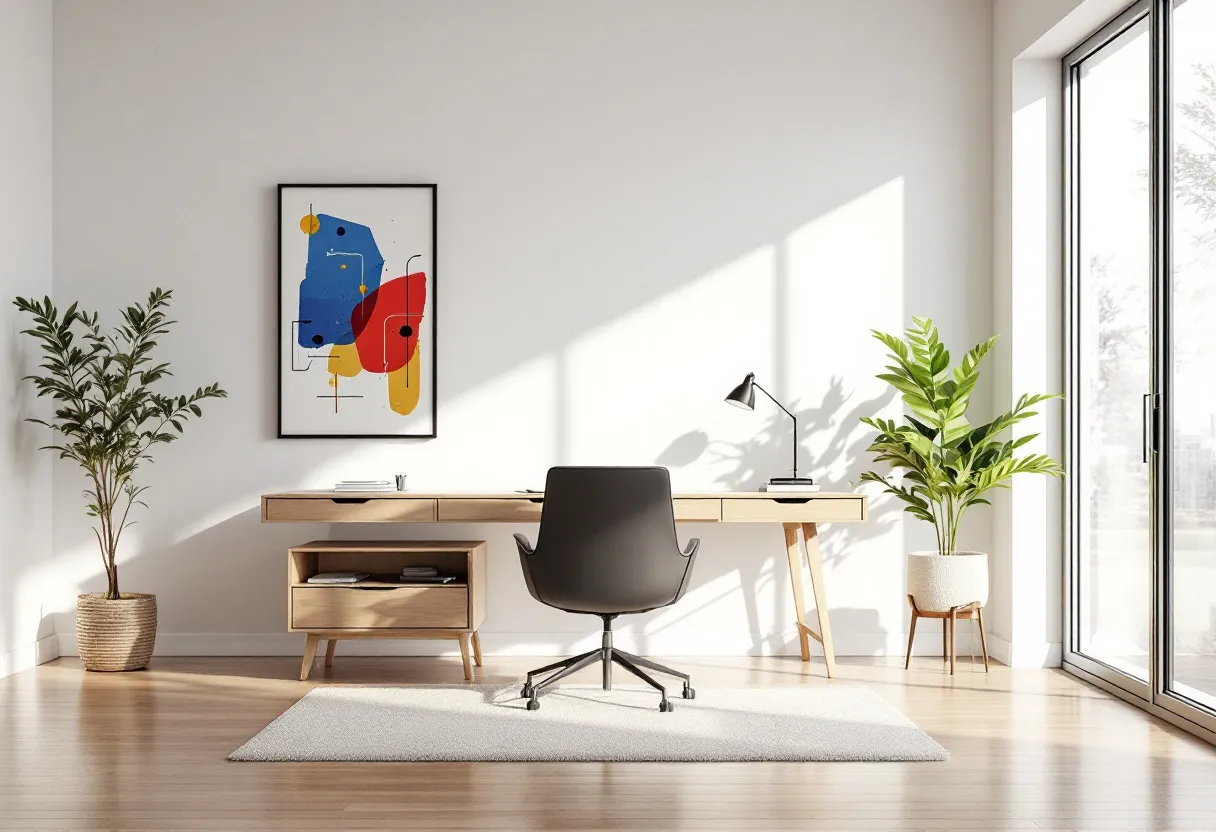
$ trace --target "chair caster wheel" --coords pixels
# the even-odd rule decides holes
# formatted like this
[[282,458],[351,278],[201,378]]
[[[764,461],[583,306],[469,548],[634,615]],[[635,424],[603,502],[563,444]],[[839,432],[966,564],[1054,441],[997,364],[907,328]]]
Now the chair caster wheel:
[[533,690],[531,685],[525,684],[522,689],[519,697],[527,699],[532,697]]
[[540,702],[536,699],[529,699],[526,706],[526,710],[533,711],[540,709]]
[[691,700],[695,699],[696,693],[694,689],[688,686],[684,686],[682,694],[682,698],[686,700]]
[[659,708],[660,712],[674,712],[674,705],[671,701],[663,700],[660,704]]

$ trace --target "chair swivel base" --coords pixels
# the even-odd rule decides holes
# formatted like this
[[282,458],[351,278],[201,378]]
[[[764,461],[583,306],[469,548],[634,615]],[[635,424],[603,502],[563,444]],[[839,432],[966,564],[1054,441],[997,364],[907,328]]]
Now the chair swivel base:
[[[619,665],[659,692],[661,697],[659,709],[662,713],[674,711],[674,704],[668,700],[665,687],[645,672],[642,668],[681,679],[683,683],[682,698],[690,700],[695,698],[695,691],[691,686],[689,675],[642,657],[616,649],[612,644],[611,617],[605,616],[603,647],[534,670],[529,672],[520,695],[527,700],[527,710],[536,710],[540,708],[539,696],[554,687],[564,678],[597,662],[603,665],[603,690],[612,690],[612,664]],[[534,681],[535,677],[547,673],[552,674],[539,682]]]

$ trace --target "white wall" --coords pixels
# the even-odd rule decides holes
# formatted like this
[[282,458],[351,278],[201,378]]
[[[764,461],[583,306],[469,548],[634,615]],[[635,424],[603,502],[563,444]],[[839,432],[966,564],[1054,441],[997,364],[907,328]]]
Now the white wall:
[[[183,3],[64,0],[55,4],[55,295],[109,311],[159,285],[176,289],[180,323],[163,347],[183,387],[218,380],[231,392],[146,472],[151,508],[132,531],[121,569],[124,588],[159,594],[161,653],[294,653],[300,640],[284,634],[284,548],[331,529],[258,524],[258,494],[407,470],[414,488],[538,487],[553,463],[663,463],[680,489],[751,487],[786,468],[790,445],[784,416],[761,402],[753,415],[722,405],[721,398],[750,370],[799,411],[803,467],[845,489],[868,462],[858,416],[899,410],[873,375],[884,363],[868,329],[898,330],[911,314],[933,315],[959,350],[988,335],[991,322],[991,7],[985,0],[720,2],[323,2],[319,0]],[[276,182],[439,182],[439,439],[425,442],[275,440],[275,186]],[[796,653],[781,532],[773,527],[684,527],[704,540],[693,588],[679,606],[630,621],[619,640],[656,653]],[[933,539],[880,499],[868,525],[826,528],[830,608],[840,653],[900,652],[906,626],[902,554]],[[490,543],[490,617],[483,632],[489,652],[569,652],[596,624],[542,607],[527,596],[506,526],[417,528],[343,528],[333,534],[486,538]],[[72,468],[56,468],[56,568],[64,649],[71,650],[71,595],[103,585]],[[987,518],[978,518],[964,543],[989,547]]]
[[0,250],[5,254],[0,273],[0,351],[6,358],[0,364],[0,424],[5,425],[0,443],[0,482],[4,486],[0,505],[0,678],[53,656],[56,646],[50,619],[44,620],[44,592],[41,579],[51,554],[51,457],[36,450],[48,436],[22,419],[45,414],[45,408],[35,404],[32,388],[20,379],[37,365],[38,349],[19,331],[29,324],[10,303],[15,295],[42,297],[51,291],[52,233],[52,16],[50,0],[0,0]]

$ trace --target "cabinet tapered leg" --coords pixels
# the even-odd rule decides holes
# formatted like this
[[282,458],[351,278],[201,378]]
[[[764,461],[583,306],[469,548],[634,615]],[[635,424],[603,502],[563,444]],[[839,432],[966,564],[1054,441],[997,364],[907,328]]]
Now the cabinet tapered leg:
[[328,639],[325,656],[325,667],[329,668],[332,667],[337,643],[338,639],[334,638]]
[[471,639],[469,633],[463,633],[458,636],[459,640],[464,672],[464,677],[466,681],[472,681],[472,668],[470,660],[470,643]]
[[810,662],[809,638],[806,632],[805,613],[805,603],[803,593],[803,584],[798,539],[798,524],[784,524],[784,532],[793,593],[801,656],[802,662]]
[[824,650],[827,678],[833,678],[836,673],[834,652],[822,565],[822,556],[817,533],[817,526],[813,523],[804,523],[802,526],[818,621],[820,641]]
[[310,633],[306,637],[306,641],[300,677],[301,682],[308,679],[316,654],[319,642],[319,637]]
[[483,666],[482,652],[479,633],[477,630],[472,633],[472,644],[474,661],[477,667]]

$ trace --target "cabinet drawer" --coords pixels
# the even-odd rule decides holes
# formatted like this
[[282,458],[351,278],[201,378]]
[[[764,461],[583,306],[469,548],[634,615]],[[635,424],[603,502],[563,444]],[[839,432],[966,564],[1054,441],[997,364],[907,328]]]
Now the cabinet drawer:
[[439,501],[438,509],[440,522],[540,522],[543,505],[539,497],[535,503],[529,498],[509,499],[487,499],[445,498]]
[[293,629],[440,628],[468,628],[468,587],[429,586],[425,587],[408,586],[377,589],[332,587],[296,587],[292,589],[292,606],[291,621]]
[[863,497],[855,498],[820,498],[796,497],[723,499],[722,504],[722,519],[726,522],[795,522],[799,523],[838,522],[860,522],[863,518]]
[[673,500],[674,516],[677,521],[690,521],[719,522],[721,518],[721,500],[708,498],[702,499],[693,499],[682,498]]
[[436,500],[419,498],[348,497],[337,496],[332,498],[269,498],[265,499],[264,518],[265,522],[314,522],[323,523],[356,522],[372,523],[383,522],[434,522],[436,518]]

